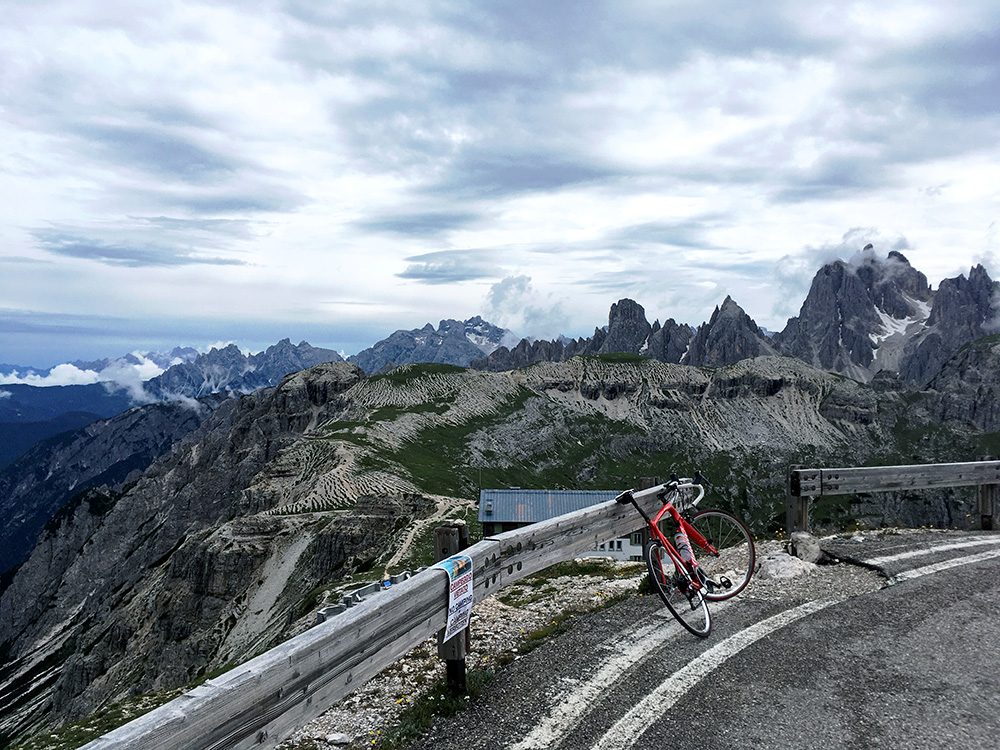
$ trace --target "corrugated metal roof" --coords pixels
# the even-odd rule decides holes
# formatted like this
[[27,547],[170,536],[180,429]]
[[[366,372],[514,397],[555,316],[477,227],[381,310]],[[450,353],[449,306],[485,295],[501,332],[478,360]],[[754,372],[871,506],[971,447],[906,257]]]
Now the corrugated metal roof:
[[614,499],[620,492],[613,490],[587,491],[583,490],[532,490],[510,489],[489,489],[480,491],[479,522],[518,523],[533,523]]

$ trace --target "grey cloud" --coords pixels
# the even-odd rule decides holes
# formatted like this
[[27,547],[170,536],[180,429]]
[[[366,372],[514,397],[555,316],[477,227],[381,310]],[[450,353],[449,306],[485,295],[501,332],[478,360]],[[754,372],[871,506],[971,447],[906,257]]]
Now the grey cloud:
[[607,238],[609,243],[628,243],[651,244],[695,248],[710,248],[714,246],[707,241],[707,231],[718,223],[713,218],[708,217],[678,222],[656,221],[625,227],[610,234]]
[[561,302],[553,299],[551,295],[543,295],[533,288],[530,277],[526,275],[506,277],[492,285],[486,296],[484,304],[484,314],[487,319],[506,328],[523,337],[553,337],[568,330],[570,321]]
[[218,214],[238,214],[248,212],[290,212],[304,205],[308,201],[303,194],[283,187],[262,185],[254,190],[248,190],[242,185],[238,187],[221,187],[204,194],[177,194],[151,190],[147,195],[154,205],[175,207],[199,214],[214,216]]
[[842,196],[853,193],[864,193],[886,185],[888,181],[887,167],[869,156],[830,155],[819,160],[808,169],[798,171],[786,170],[783,175],[785,179],[779,183],[787,186],[777,191],[774,197],[776,201],[792,203]]
[[0,309],[0,333],[9,334],[52,335],[60,336],[97,335],[104,334],[111,328],[115,328],[116,324],[123,325],[124,321],[108,316],[63,314],[14,309]]
[[0,264],[34,265],[47,264],[51,262],[48,261],[21,256],[2,256],[0,259]]
[[555,154],[542,152],[508,155],[501,152],[491,153],[469,150],[452,162],[450,171],[444,178],[425,189],[427,193],[468,199],[493,198],[523,193],[552,191],[575,185],[599,181],[617,176],[615,172],[597,165],[590,165]]
[[454,212],[429,212],[391,215],[359,222],[354,225],[363,230],[399,234],[409,236],[436,236],[455,229],[466,227],[482,218],[481,214],[469,211],[458,211]]
[[456,250],[434,252],[410,257],[406,259],[409,264],[405,270],[396,275],[400,278],[415,280],[427,284],[442,284],[494,277],[500,274],[500,269],[493,261],[489,252],[482,250]]
[[40,229],[32,233],[44,250],[57,255],[91,260],[111,266],[140,267],[164,267],[200,264],[219,265],[245,265],[241,260],[224,258],[195,256],[188,251],[149,243],[141,246],[112,243],[71,234],[59,229]]
[[129,217],[148,226],[161,229],[166,231],[182,233],[193,232],[239,238],[246,238],[252,236],[250,220],[240,219],[190,219],[162,216],[154,217]]
[[113,125],[79,124],[70,129],[77,135],[89,141],[103,160],[129,168],[136,168],[163,176],[198,184],[214,182],[233,173],[240,165],[229,157],[209,149],[187,138],[160,129],[137,125]]

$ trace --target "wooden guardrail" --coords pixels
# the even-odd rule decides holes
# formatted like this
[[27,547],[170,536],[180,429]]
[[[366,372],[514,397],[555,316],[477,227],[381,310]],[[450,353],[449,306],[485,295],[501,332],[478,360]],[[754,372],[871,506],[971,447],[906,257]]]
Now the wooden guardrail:
[[809,498],[830,495],[890,491],[928,489],[975,485],[979,486],[979,510],[983,529],[992,529],[994,508],[1000,481],[1000,461],[993,460],[973,462],[875,467],[809,469],[798,466],[791,466],[788,473],[786,515],[788,531],[808,530],[809,524],[808,516]]
[[[84,750],[222,750],[272,747],[419,644],[445,628],[448,609],[448,575],[432,567],[356,605],[280,645],[84,746]],[[629,534],[643,525],[632,506],[611,501],[491,537],[461,551],[473,560],[474,601],[480,601],[507,584],[591,550],[604,541]],[[634,494],[647,513],[659,507],[655,487]]]

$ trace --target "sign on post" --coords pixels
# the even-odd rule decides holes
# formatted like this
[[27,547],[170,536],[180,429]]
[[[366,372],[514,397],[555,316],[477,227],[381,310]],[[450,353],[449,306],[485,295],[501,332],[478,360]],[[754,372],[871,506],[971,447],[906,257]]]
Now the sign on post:
[[473,562],[471,558],[460,554],[437,563],[435,567],[439,567],[449,574],[449,605],[447,626],[443,638],[445,642],[464,630],[469,625],[473,603]]

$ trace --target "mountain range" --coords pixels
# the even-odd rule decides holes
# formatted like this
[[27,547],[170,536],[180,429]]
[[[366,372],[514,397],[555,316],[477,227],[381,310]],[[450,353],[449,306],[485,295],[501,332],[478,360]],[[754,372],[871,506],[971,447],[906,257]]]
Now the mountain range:
[[[971,459],[1000,450],[1000,336],[991,335],[998,287],[981,267],[932,289],[898,252],[880,260],[869,252],[851,264],[839,260],[819,270],[798,316],[770,337],[729,297],[697,328],[671,320],[650,324],[638,302],[620,299],[591,338],[502,343],[502,330],[478,319],[394,334],[395,344],[372,347],[364,364],[333,360],[302,368],[252,392],[140,406],[40,443],[0,473],[0,507],[29,540],[30,554],[0,577],[0,746],[136,695],[183,685],[246,658],[309,626],[316,606],[339,591],[394,570],[426,564],[421,552],[437,518],[472,515],[480,487],[618,488],[677,467],[702,469],[718,487],[714,501],[743,515],[760,532],[783,524],[783,476],[788,463],[847,465]],[[929,496],[906,493],[831,501],[815,508],[814,524],[836,528],[849,522],[966,525],[973,498],[957,489]],[[161,394],[212,383],[252,382],[235,353],[221,350],[200,375],[174,378]],[[411,352],[437,352],[463,337],[477,350],[462,347],[471,369],[442,360],[387,366]],[[291,365],[310,351],[281,341],[271,359]]]
[[611,308],[607,325],[586,339],[543,341],[522,340],[512,348],[498,347],[492,354],[472,361],[472,368],[491,371],[514,369],[541,361],[563,361],[579,354],[638,353],[659,361],[697,366],[723,367],[749,357],[777,354],[794,357],[822,369],[868,383],[881,372],[897,375],[903,382],[920,388],[927,385],[962,345],[1000,330],[1000,283],[993,281],[980,264],[967,275],[943,280],[936,291],[930,287],[924,275],[911,267],[904,255],[894,250],[884,259],[877,258],[869,244],[854,262],[837,261],[826,265],[816,274],[798,316],[789,319],[784,329],[769,337],[729,295],[708,320],[695,330],[671,319],[649,325],[642,307],[632,300],[621,300]]

